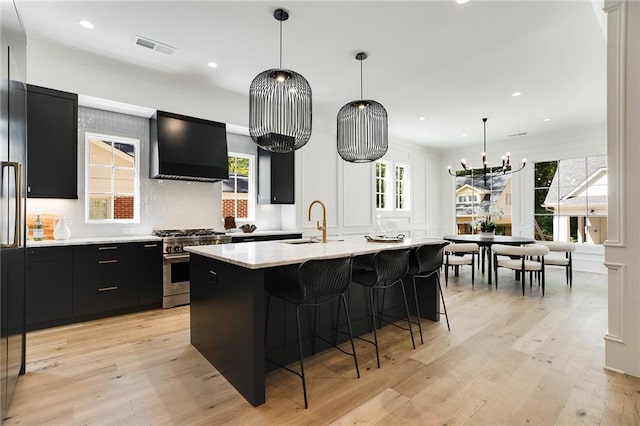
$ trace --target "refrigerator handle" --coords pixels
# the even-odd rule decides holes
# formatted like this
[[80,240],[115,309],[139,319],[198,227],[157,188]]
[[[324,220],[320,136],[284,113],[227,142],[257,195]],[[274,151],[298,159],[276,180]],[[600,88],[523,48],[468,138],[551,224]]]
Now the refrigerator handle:
[[20,247],[22,244],[22,231],[21,227],[22,211],[22,165],[17,162],[9,162],[3,161],[1,165],[3,173],[5,168],[12,168],[14,172],[15,192],[15,206],[14,229],[14,235],[13,242],[2,243],[2,248],[11,248]]

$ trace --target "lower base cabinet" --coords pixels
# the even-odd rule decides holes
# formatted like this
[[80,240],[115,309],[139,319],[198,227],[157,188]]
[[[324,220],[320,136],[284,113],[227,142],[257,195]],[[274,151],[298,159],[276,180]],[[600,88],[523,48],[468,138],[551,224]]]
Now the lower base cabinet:
[[27,330],[33,330],[149,308],[162,307],[162,262],[161,243],[125,243],[117,244],[27,248],[26,314]]
[[61,321],[70,320],[73,316],[72,291],[72,247],[48,247],[46,248],[27,248],[26,295],[26,325],[29,330],[44,327]]

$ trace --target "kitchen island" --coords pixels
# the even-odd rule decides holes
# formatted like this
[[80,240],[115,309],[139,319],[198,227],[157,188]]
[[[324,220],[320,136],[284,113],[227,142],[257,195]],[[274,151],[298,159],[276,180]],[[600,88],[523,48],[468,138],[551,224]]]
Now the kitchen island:
[[[290,280],[295,275],[297,266],[307,260],[370,255],[382,250],[416,247],[425,244],[440,244],[442,239],[426,238],[407,238],[400,242],[369,242],[362,236],[350,236],[322,243],[311,239],[255,242],[206,246],[197,246],[185,248],[190,254],[191,299],[190,318],[191,343],[252,405],[257,406],[265,402],[265,356],[271,353],[271,336],[280,333],[273,341],[290,338],[295,334],[287,331],[287,311],[283,304],[279,309],[272,303],[270,313],[270,325],[281,324],[268,330],[269,339],[265,339],[265,288]],[[365,293],[354,285],[349,290],[349,302],[355,335],[368,333]],[[436,322],[439,318],[439,298],[437,287],[431,280],[420,286],[419,297],[422,316]],[[400,302],[388,296],[390,307],[385,312],[395,313],[394,306]],[[281,362],[291,361],[285,356]]]

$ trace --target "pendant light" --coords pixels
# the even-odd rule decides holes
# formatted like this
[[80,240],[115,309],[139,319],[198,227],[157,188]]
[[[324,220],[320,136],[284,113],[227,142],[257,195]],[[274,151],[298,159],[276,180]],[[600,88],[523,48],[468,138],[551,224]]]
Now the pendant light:
[[280,24],[280,61],[279,68],[269,69],[257,75],[252,81],[249,91],[250,100],[249,111],[249,133],[254,142],[261,148],[271,152],[284,153],[300,148],[306,144],[311,136],[312,114],[312,92],[309,84],[305,78],[294,71],[282,68],[282,22],[288,19],[289,13],[282,9],[277,9],[274,13],[274,17]]
[[360,62],[361,99],[349,102],[340,109],[337,115],[337,149],[340,156],[346,161],[356,163],[372,162],[384,156],[388,148],[388,137],[387,110],[379,103],[372,100],[364,100],[363,95],[363,82],[362,63],[367,57],[367,53],[361,52],[354,57]]
[[488,181],[500,175],[506,175],[518,172],[525,168],[527,160],[523,159],[519,168],[514,169],[511,164],[511,154],[508,152],[503,155],[501,159],[501,164],[494,166],[489,166],[487,158],[486,137],[486,125],[488,118],[482,118],[483,126],[483,150],[481,154],[481,158],[482,164],[481,168],[473,169],[475,168],[469,166],[464,158],[460,161],[463,170],[452,172],[451,166],[448,166],[448,173],[453,176],[466,176],[481,175],[486,186]]

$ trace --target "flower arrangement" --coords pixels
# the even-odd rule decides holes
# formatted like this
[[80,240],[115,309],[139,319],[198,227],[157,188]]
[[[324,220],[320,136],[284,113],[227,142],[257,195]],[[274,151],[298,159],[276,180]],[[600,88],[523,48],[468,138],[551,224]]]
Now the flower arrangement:
[[482,207],[476,207],[474,210],[474,216],[476,216],[476,219],[472,221],[471,225],[473,229],[478,230],[482,232],[494,232],[496,228],[496,221],[500,219],[504,216],[503,210],[496,205],[492,204],[486,209]]

